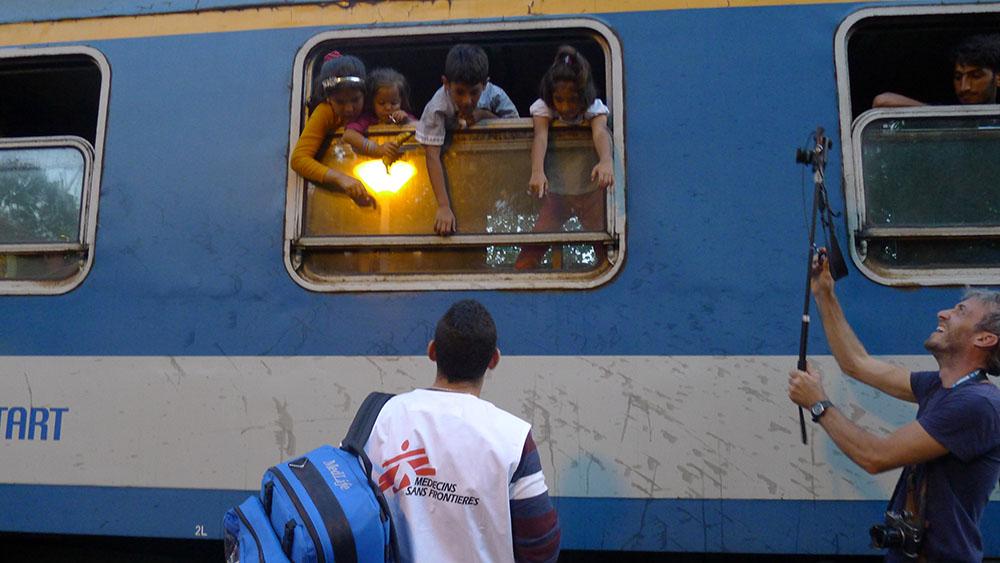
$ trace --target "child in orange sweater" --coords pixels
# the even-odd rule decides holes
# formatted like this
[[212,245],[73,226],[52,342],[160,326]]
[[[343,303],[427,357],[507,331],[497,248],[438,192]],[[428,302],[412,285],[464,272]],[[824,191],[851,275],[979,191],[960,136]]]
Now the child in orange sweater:
[[325,58],[310,105],[312,110],[293,151],[291,157],[291,168],[307,180],[325,187],[341,190],[353,199],[360,207],[375,206],[375,200],[360,180],[330,168],[317,160],[324,141],[338,129],[360,116],[363,109],[366,89],[366,70],[362,61],[356,57],[341,54],[335,51]]

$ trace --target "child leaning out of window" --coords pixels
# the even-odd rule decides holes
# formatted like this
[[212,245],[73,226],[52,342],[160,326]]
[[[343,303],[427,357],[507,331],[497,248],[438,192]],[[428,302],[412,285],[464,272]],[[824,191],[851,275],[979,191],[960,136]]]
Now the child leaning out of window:
[[367,110],[358,118],[346,126],[344,140],[353,147],[356,153],[368,156],[382,158],[387,164],[399,158],[401,139],[398,137],[380,144],[367,138],[368,127],[375,124],[400,126],[416,121],[416,117],[411,114],[408,83],[403,75],[391,68],[377,68],[369,74],[367,82],[368,91]]
[[330,168],[317,160],[327,140],[336,130],[359,117],[363,109],[366,87],[366,70],[362,61],[356,57],[334,51],[326,56],[310,101],[311,112],[292,153],[290,166],[295,172],[313,183],[342,191],[352,198],[360,207],[375,206],[375,200],[360,180]]
[[[534,134],[531,152],[531,177],[529,183],[529,193],[543,200],[538,219],[533,228],[533,232],[552,232],[561,230],[563,223],[573,215],[577,216],[584,230],[593,231],[604,229],[606,189],[614,185],[611,139],[607,125],[608,109],[597,96],[589,63],[577,50],[569,46],[561,46],[553,63],[542,78],[540,89],[541,98],[535,101],[529,110],[533,120]],[[589,125],[598,161],[591,170],[591,183],[580,186],[557,186],[549,184],[544,168],[550,125],[556,120],[566,123]],[[525,245],[515,262],[515,270],[528,270],[536,268],[547,250],[546,245]],[[605,254],[604,247],[599,245],[595,249],[600,262]]]

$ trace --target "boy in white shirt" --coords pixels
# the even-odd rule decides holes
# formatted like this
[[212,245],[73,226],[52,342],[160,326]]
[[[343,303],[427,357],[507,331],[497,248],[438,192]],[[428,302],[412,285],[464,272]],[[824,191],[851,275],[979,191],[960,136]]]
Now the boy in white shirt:
[[441,150],[448,130],[470,126],[483,119],[519,117],[517,109],[503,90],[489,82],[489,65],[486,53],[480,47],[468,44],[457,44],[450,49],[445,61],[445,74],[441,77],[442,85],[427,104],[416,128],[416,140],[424,146],[427,170],[438,206],[435,218],[434,231],[440,235],[452,234],[456,229],[456,221],[446,186]]

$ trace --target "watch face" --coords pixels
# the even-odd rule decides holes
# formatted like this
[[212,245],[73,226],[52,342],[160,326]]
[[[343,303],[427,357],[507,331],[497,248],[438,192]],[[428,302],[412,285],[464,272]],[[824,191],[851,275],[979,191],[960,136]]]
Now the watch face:
[[810,411],[813,416],[818,416],[824,412],[825,408],[822,403],[816,403],[810,407]]

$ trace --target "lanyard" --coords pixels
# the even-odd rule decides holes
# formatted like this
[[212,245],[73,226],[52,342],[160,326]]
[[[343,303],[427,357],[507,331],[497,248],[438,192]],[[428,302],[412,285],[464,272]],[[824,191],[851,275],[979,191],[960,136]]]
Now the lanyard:
[[985,381],[987,377],[985,371],[980,369],[977,369],[967,374],[955,382],[950,389],[954,389],[965,383],[970,381],[977,382]]

